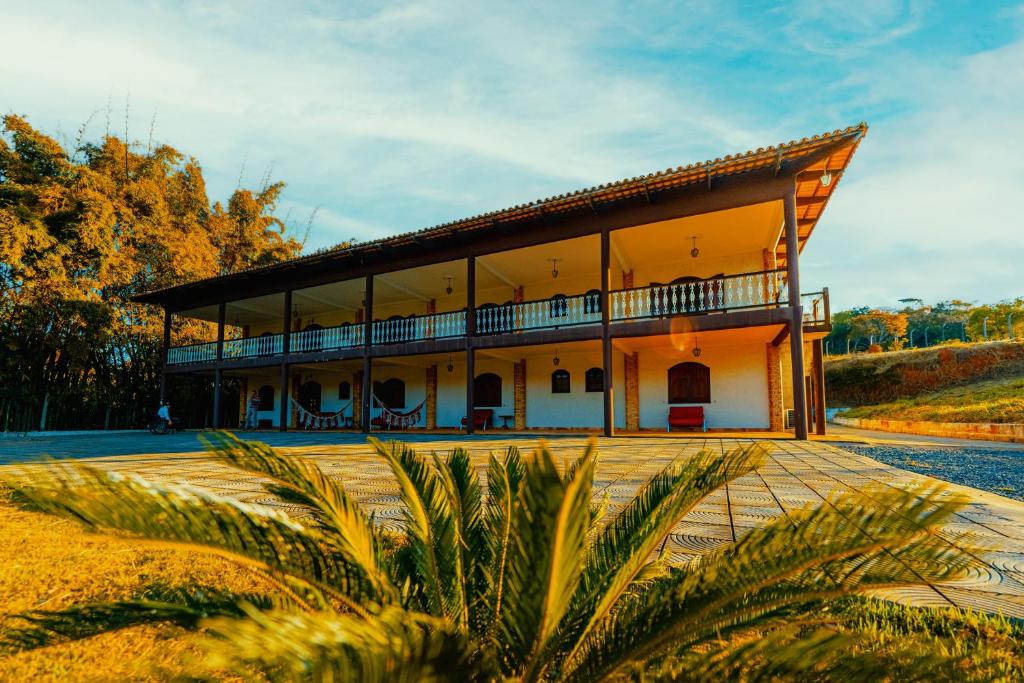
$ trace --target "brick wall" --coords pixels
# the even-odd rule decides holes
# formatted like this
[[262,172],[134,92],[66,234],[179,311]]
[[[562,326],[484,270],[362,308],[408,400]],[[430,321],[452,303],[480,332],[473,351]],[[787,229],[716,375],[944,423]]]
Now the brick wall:
[[517,430],[526,430],[526,359],[522,359],[514,363],[513,367],[514,375],[514,428]]
[[362,426],[362,404],[363,382],[363,373],[361,369],[354,373],[352,384],[352,404],[353,426],[358,428]]
[[432,365],[426,368],[426,394],[425,398],[426,404],[426,429],[436,429],[437,425],[437,365]]
[[769,428],[773,431],[784,431],[784,408],[782,374],[782,365],[780,348],[769,343],[766,346],[766,367],[768,384],[769,404]]
[[639,415],[639,352],[625,354],[625,388],[624,392],[625,398],[625,430],[630,431],[638,431],[640,426]]

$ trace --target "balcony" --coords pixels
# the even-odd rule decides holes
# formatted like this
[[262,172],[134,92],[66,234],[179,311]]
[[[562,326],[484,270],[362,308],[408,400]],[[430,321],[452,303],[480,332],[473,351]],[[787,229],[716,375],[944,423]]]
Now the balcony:
[[[788,304],[784,270],[779,269],[609,291],[609,321],[615,327],[633,322],[671,317],[713,315],[737,311],[777,309]],[[599,337],[602,316],[600,291],[591,290],[577,295],[556,295],[547,299],[475,307],[476,336],[492,336],[593,325],[595,338]],[[373,347],[461,338],[467,335],[466,310],[396,317],[371,322],[371,342]],[[360,323],[346,323],[332,327],[314,327],[289,334],[289,354],[319,353],[365,348],[364,325]],[[223,359],[249,359],[284,356],[284,334],[267,333],[257,337],[224,340]],[[216,341],[168,348],[167,365],[193,365],[215,362],[218,358]],[[829,319],[828,290],[801,294],[804,326],[827,326]]]

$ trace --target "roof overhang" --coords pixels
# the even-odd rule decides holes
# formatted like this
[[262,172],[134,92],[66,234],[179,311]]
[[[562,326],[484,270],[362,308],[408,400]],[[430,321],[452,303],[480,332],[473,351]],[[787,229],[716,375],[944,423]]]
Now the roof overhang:
[[[744,194],[735,190],[746,185],[750,204],[765,200],[763,189],[770,194],[794,181],[796,186],[799,248],[803,249],[868,127],[863,123],[849,128],[774,146],[609,183],[428,228],[344,247],[327,249],[295,259],[147,292],[132,298],[136,302],[162,305],[178,311],[189,301],[215,300],[217,290],[247,291],[257,284],[265,291],[308,285],[310,278],[301,275],[315,272],[341,279],[339,273],[350,272],[352,277],[379,269],[411,254],[437,254],[436,261],[449,251],[454,259],[460,254],[494,251],[502,244],[495,236],[508,236],[539,227],[549,234],[553,226],[578,221],[581,216],[591,225],[590,233],[601,227],[600,218],[636,205],[656,205],[664,199],[693,203],[691,214],[730,207],[709,202],[701,195],[721,193],[726,188],[736,192],[736,206],[743,205]],[[780,267],[786,262],[785,240],[780,238],[777,253]],[[832,181],[826,185],[819,180],[827,170]],[[636,211],[637,221],[652,212]]]

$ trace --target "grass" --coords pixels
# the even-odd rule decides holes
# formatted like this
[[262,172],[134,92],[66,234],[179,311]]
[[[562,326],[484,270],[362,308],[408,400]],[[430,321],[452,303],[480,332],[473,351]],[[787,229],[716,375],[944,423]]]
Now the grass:
[[853,408],[841,413],[845,417],[868,419],[888,419],[914,421],[971,423],[1024,423],[1024,376],[978,382],[964,386],[952,387],[915,397],[875,405]]
[[[155,547],[135,540],[85,533],[77,524],[44,514],[16,508],[5,499],[0,499],[0,612],[0,632],[20,624],[12,615],[32,609],[60,609],[76,604],[130,598],[193,586],[221,586],[237,592],[267,592],[271,589],[249,572],[225,561],[180,550]],[[75,642],[57,644],[36,650],[0,655],[0,681],[87,681],[166,680],[188,672],[190,662],[202,654],[183,628],[168,626],[140,626]]]

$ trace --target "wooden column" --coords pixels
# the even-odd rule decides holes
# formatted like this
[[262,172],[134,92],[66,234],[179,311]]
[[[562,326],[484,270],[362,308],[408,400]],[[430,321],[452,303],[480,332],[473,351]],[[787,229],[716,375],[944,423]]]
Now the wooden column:
[[371,382],[372,362],[371,356],[372,340],[373,300],[373,275],[366,275],[365,290],[364,344],[361,407],[361,428],[363,433],[370,433],[371,409],[371,398],[372,386]]
[[[288,385],[288,377],[289,367],[286,362],[282,362],[280,369],[279,414],[279,431],[286,431],[289,426],[290,411]],[[284,293],[284,300],[282,312],[282,355],[286,359],[290,352],[291,317],[292,307],[292,291],[287,289]]]
[[602,227],[600,256],[601,260],[601,293],[600,297],[602,318],[603,394],[603,424],[605,436],[614,436],[613,360],[610,333],[610,302],[609,297],[611,273],[610,256],[610,232],[607,226]]
[[223,351],[225,332],[226,302],[220,302],[218,306],[218,322],[216,356],[218,366],[214,369],[213,410],[212,425],[215,430],[221,428],[221,398],[222,370],[219,365],[223,358]]
[[164,313],[162,344],[162,356],[159,395],[159,403],[162,404],[166,401],[167,360],[170,346],[171,332],[172,315],[169,310],[165,308]]
[[808,435],[807,416],[807,399],[804,378],[803,335],[802,330],[802,309],[800,297],[799,270],[798,224],[796,215],[795,180],[793,186],[783,197],[785,221],[787,278],[790,317],[789,326],[795,429],[796,440],[806,440]]
[[474,433],[474,405],[475,357],[473,343],[476,330],[475,272],[475,256],[471,255],[467,257],[467,293],[466,326],[466,364],[467,368],[466,389],[466,429],[468,435]]
[[815,432],[819,435],[826,435],[826,413],[825,380],[823,364],[823,339],[817,339],[812,342],[812,360],[815,391]]

